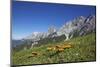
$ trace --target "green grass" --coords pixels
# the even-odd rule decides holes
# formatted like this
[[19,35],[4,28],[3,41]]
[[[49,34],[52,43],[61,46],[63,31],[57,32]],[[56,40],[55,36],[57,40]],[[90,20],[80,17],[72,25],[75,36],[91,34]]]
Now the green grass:
[[[74,62],[89,61],[95,61],[96,59],[96,44],[95,37],[95,33],[91,33],[91,34],[85,36],[77,37],[67,41],[63,41],[59,43],[51,44],[41,45],[43,46],[37,47],[33,47],[32,49],[22,50],[18,52],[13,51],[12,54],[12,60],[14,65],[20,65],[35,64],[40,64],[53,63],[57,63],[70,62]],[[74,47],[66,49],[62,52],[57,53],[56,51],[47,51],[47,49],[46,49],[48,46],[55,45],[67,44],[68,43],[72,43],[70,44]],[[36,52],[40,53],[41,54],[35,57],[28,58],[28,56],[30,56],[33,51]]]

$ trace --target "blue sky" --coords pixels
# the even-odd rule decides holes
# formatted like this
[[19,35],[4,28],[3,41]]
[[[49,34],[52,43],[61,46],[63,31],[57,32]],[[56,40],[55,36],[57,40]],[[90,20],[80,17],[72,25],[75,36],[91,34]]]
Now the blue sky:
[[13,1],[12,6],[12,38],[15,39],[20,39],[26,36],[31,34],[33,32],[47,32],[48,28],[49,27],[53,25],[54,26],[58,29],[64,24],[68,21],[69,21],[75,18],[75,17],[82,16],[86,16],[86,17],[91,14],[95,15],[95,6],[89,6],[73,5],[57,4],[40,3],[32,2],[27,2],[17,1]]

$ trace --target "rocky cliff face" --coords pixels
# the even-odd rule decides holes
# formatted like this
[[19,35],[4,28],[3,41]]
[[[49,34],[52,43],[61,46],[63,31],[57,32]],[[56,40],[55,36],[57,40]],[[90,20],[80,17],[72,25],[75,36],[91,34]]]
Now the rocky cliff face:
[[76,36],[80,36],[85,35],[92,32],[95,32],[95,26],[96,20],[95,16],[91,15],[87,17],[85,17],[81,16],[76,18],[75,19],[68,22],[66,22],[66,24],[61,27],[58,32],[58,35],[60,35],[64,34],[66,36],[66,40],[70,39],[71,38]]
[[22,39],[27,40],[38,41],[45,38],[49,38],[56,37],[57,36],[56,32],[57,34],[57,31],[55,27],[54,26],[50,26],[52,27],[48,28],[48,32],[34,32],[30,35]]

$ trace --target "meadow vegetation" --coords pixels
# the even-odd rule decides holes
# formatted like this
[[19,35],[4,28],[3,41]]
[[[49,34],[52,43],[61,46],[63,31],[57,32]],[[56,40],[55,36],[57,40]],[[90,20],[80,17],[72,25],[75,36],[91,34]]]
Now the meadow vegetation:
[[[32,64],[44,64],[59,63],[64,63],[75,62],[90,61],[95,61],[96,59],[96,38],[95,33],[93,33],[83,36],[76,37],[71,39],[67,41],[63,41],[54,43],[42,44],[43,45],[36,47],[38,46],[31,48],[33,49],[29,49],[18,51],[12,51],[12,61],[14,65],[25,65],[29,64],[27,65]],[[69,47],[66,46],[70,45],[69,46]],[[66,48],[64,47],[65,45],[66,47]],[[59,48],[56,47],[58,46]]]

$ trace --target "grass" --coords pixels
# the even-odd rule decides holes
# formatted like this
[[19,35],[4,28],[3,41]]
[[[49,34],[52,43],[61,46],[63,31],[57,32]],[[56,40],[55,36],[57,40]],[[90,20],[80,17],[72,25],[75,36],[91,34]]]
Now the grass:
[[[75,62],[90,61],[95,61],[96,59],[96,46],[95,33],[90,33],[92,34],[87,34],[89,35],[74,38],[67,41],[63,41],[59,43],[51,44],[42,45],[39,47],[33,47],[32,49],[22,50],[18,52],[14,52],[13,50],[12,55],[12,61],[14,65],[25,65],[29,64],[27,65],[32,64],[47,64],[51,63],[49,64],[54,63],[62,63],[67,62],[65,63],[70,62]],[[70,43],[71,43],[72,47],[72,48],[65,49],[63,52],[51,51],[47,51],[47,50],[46,48],[50,46],[61,45],[66,44]],[[28,56],[30,56],[33,51],[39,53],[39,55],[36,55],[38,56],[28,58]]]

